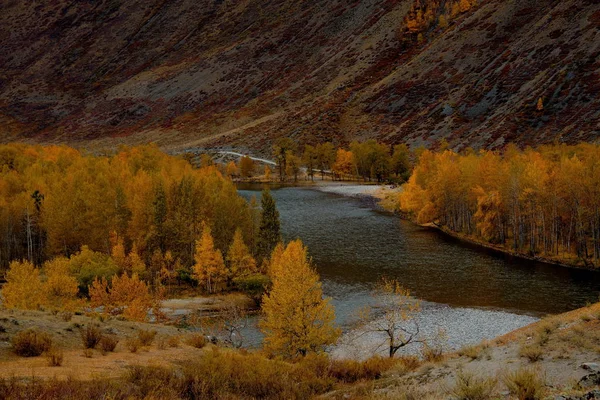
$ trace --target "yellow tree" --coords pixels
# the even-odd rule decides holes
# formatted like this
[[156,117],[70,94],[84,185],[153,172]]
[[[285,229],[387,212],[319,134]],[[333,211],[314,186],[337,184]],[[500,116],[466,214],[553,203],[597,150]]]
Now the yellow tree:
[[335,162],[332,168],[334,173],[343,180],[343,176],[352,175],[354,168],[354,161],[353,152],[342,149],[338,149]]
[[134,274],[143,275],[146,271],[146,266],[144,262],[140,257],[136,243],[134,243],[132,248],[127,257],[125,261],[126,269],[130,274]]
[[78,305],[77,293],[78,295],[78,282],[76,278],[70,274],[70,263],[68,259],[63,257],[59,257],[45,263],[43,269],[46,279],[43,285],[43,290],[45,294],[45,305],[51,309],[56,310],[65,310],[74,311]]
[[225,281],[227,273],[221,251],[215,248],[213,239],[210,228],[205,224],[203,228],[201,239],[196,241],[195,253],[194,258],[195,262],[193,268],[195,279],[205,286],[208,293],[212,293],[217,289],[218,285]]
[[123,238],[119,237],[113,233],[112,239],[114,243],[111,249],[111,258],[119,268],[120,272],[123,272],[127,267],[127,259],[125,253],[125,248],[123,242]]
[[243,239],[241,230],[239,227],[235,232],[232,244],[230,246],[227,255],[229,279],[234,279],[237,277],[251,274],[256,272],[256,263]]
[[254,167],[254,162],[251,158],[247,156],[244,156],[240,159],[239,164],[239,169],[241,176],[246,178],[252,176],[254,171],[255,165]]
[[300,240],[290,242],[278,261],[279,265],[273,277],[273,284],[271,290],[263,296],[262,312],[264,316],[260,323],[260,327],[265,335],[265,349],[269,352],[289,358],[305,355],[312,352],[321,352],[327,346],[335,343],[340,334],[340,330],[334,326],[334,310],[328,299],[323,298],[321,283],[318,275],[312,266],[310,260],[307,256],[307,251]]
[[137,321],[144,321],[147,319],[149,310],[157,307],[146,283],[140,280],[136,273],[130,276],[125,273],[120,276],[114,276],[110,286],[105,278],[95,280],[89,289],[91,304],[94,307],[103,307],[106,314],[113,315],[118,315],[122,314],[126,319]]
[[226,166],[226,175],[233,178],[234,177],[238,175],[238,168],[235,163],[234,161],[230,161]]
[[6,283],[2,289],[2,295],[4,299],[4,304],[7,308],[30,309],[38,309],[44,302],[44,294],[39,271],[33,264],[28,261],[19,262],[15,261],[10,264],[9,269],[6,274]]
[[265,180],[270,180],[271,178],[271,172],[272,172],[269,166],[267,165],[264,170]]

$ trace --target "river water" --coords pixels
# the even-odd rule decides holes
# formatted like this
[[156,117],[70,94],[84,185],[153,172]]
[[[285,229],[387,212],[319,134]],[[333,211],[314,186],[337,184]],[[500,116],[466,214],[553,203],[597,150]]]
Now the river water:
[[[515,258],[458,241],[435,230],[421,227],[375,207],[372,199],[364,197],[348,197],[307,188],[286,187],[272,190],[280,214],[282,235],[285,241],[300,238],[308,248],[323,282],[325,295],[332,297],[338,323],[345,328],[356,319],[357,311],[372,301],[372,289],[381,276],[395,278],[416,297],[425,301],[455,307],[481,308],[537,317],[568,311],[598,300],[600,289],[600,273],[561,267]],[[246,198],[253,196],[260,197],[260,186],[240,186],[239,193]]]

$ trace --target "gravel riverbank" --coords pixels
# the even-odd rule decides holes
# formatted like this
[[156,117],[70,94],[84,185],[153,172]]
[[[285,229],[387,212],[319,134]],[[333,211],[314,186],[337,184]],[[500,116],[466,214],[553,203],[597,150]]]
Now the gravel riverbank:
[[[504,311],[468,308],[457,308],[430,302],[422,302],[420,311],[412,322],[407,322],[404,326],[410,330],[415,330],[415,322],[419,327],[419,340],[427,340],[429,344],[443,346],[444,352],[454,351],[468,345],[475,345],[485,340],[490,340],[540,320],[538,318],[526,315],[520,315]],[[376,354],[387,355],[386,338],[385,334],[372,331],[378,323],[377,319],[365,327],[353,329],[345,333],[332,351],[332,356],[336,358],[347,358],[364,359]],[[397,355],[419,355],[422,346],[418,343],[413,343],[399,350]]]

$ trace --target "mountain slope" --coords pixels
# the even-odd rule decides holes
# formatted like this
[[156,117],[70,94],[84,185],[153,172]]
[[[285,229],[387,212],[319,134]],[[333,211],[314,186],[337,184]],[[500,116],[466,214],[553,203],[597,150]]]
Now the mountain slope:
[[[200,0],[111,0],[23,2],[10,0],[0,6],[0,141],[20,139],[39,142],[61,142],[86,146],[155,141],[167,148],[222,145],[247,147],[268,152],[270,141],[284,135],[305,142],[332,140],[340,145],[355,139],[375,137],[390,143],[431,144],[445,136],[454,147],[500,147],[509,140],[528,145],[561,139],[566,141],[595,140],[600,132],[599,68],[600,64],[600,5],[594,0],[482,0],[473,5],[467,0],[324,0],[316,1]],[[543,111],[536,108],[539,97],[543,97]]]

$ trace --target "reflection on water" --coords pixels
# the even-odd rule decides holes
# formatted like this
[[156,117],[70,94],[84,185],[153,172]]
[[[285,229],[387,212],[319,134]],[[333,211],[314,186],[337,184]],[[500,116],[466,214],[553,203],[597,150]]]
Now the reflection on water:
[[[272,191],[281,215],[282,234],[286,241],[299,238],[307,245],[323,281],[325,294],[333,298],[338,321],[343,326],[347,325],[358,310],[368,302],[370,289],[381,275],[396,278],[416,296],[424,300],[459,306],[494,308],[535,315],[564,312],[584,305],[589,301],[597,301],[600,290],[600,273],[566,268],[512,258],[459,242],[436,231],[420,227],[389,214],[374,209],[363,200],[324,193],[306,188],[281,188]],[[239,192],[245,197],[260,196],[259,187],[245,188]]]

